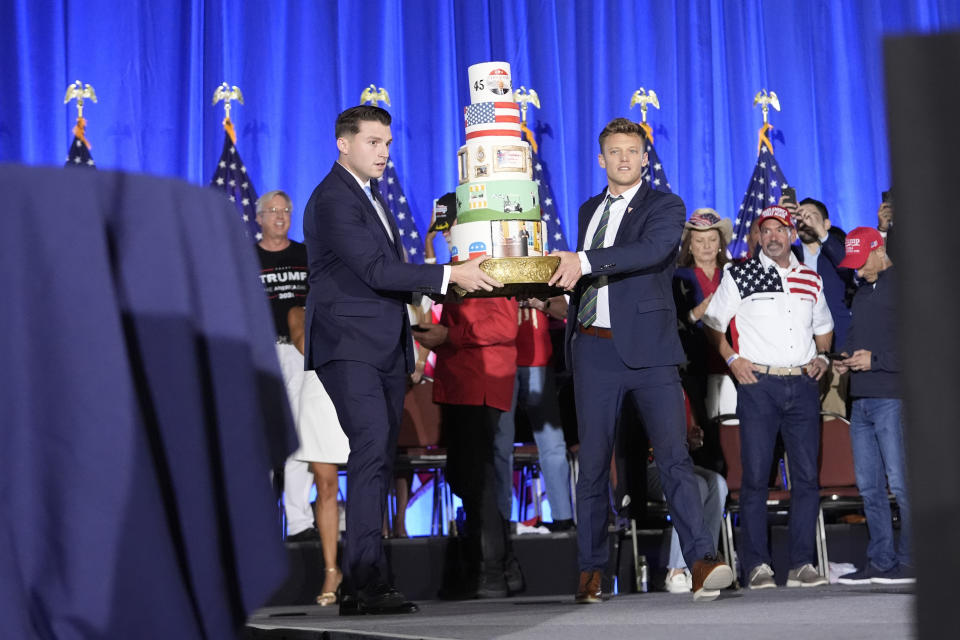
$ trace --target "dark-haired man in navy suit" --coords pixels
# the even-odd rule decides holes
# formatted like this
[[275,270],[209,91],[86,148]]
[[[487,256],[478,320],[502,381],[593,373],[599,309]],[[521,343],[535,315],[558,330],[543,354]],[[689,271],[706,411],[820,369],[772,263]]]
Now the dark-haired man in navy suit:
[[418,609],[389,584],[381,534],[387,488],[390,481],[403,405],[406,375],[414,370],[411,333],[405,305],[413,292],[442,295],[451,281],[468,291],[502,286],[479,269],[482,258],[453,266],[406,264],[397,227],[375,184],[385,169],[392,140],[389,113],[377,107],[359,106],[345,110],[337,118],[335,130],[339,157],[328,175],[315,189],[304,212],[304,235],[308,253],[311,291],[306,306],[305,368],[315,370],[333,402],[351,449],[347,465],[347,500],[343,566],[345,573],[340,604],[340,615],[371,613],[411,613]]
[[716,558],[716,538],[705,528],[699,491],[685,441],[685,409],[677,365],[685,360],[677,331],[671,283],[686,215],[683,202],[675,195],[653,190],[643,176],[648,163],[645,133],[639,125],[622,117],[610,121],[600,134],[599,166],[607,171],[608,187],[579,208],[579,252],[555,252],[562,260],[550,283],[572,291],[566,330],[566,354],[573,371],[580,444],[577,491],[579,583],[576,598],[577,603],[600,603],[602,574],[608,560],[607,532],[609,471],[616,427],[624,397],[630,395],[644,424],[662,473],[664,491],[688,567],[692,567],[694,600],[712,600],[734,580],[731,568]]

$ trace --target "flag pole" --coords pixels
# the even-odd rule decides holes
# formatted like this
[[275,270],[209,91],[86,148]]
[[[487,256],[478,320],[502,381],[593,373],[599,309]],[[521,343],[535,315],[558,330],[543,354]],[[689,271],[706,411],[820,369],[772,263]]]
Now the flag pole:
[[653,139],[652,128],[647,122],[648,105],[660,110],[660,107],[657,95],[654,90],[645,91],[644,87],[640,87],[631,97],[630,106],[631,110],[636,104],[640,104],[641,116],[641,121],[639,124],[644,131],[649,142],[653,145]]
[[763,124],[759,132],[758,149],[758,154],[764,145],[772,155],[773,152],[773,146],[768,134],[774,128],[768,121],[769,108],[772,106],[776,111],[780,111],[781,109],[778,97],[776,93],[771,90],[768,95],[767,89],[761,89],[754,97],[753,107],[757,107],[758,103],[761,107],[763,118]]
[[244,104],[244,99],[241,90],[235,85],[231,87],[225,80],[221,85],[216,88],[213,97],[212,105],[216,105],[220,101],[224,101],[225,117],[222,123],[225,131],[230,138],[233,144],[236,144],[236,135],[234,126],[230,118],[231,104],[232,100],[237,100],[240,104]]
[[540,105],[538,94],[534,89],[527,90],[525,86],[522,86],[514,92],[515,101],[520,104],[521,116],[521,129],[524,134],[534,153],[538,153],[538,146],[533,134],[527,125],[527,109],[530,104],[539,109]]
[[64,104],[68,104],[71,100],[76,100],[77,118],[75,126],[73,130],[74,135],[90,150],[91,146],[85,137],[85,131],[86,121],[83,117],[84,100],[89,99],[97,104],[97,98],[93,87],[89,84],[83,85],[79,79],[67,86],[64,100]]

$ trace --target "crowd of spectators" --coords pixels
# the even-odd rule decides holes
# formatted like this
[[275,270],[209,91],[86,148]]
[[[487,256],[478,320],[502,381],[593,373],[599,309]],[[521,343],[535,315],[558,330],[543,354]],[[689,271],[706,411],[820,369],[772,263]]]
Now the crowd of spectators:
[[[879,206],[877,228],[859,228],[847,235],[832,223],[826,204],[812,197],[798,202],[787,199],[765,210],[752,224],[747,258],[731,262],[726,250],[732,235],[732,223],[710,208],[695,209],[684,226],[672,283],[678,331],[686,360],[679,369],[687,406],[687,437],[708,530],[719,535],[727,493],[718,429],[721,417],[739,418],[743,475],[740,558],[748,588],[776,587],[767,538],[766,494],[773,456],[784,447],[790,459],[791,491],[788,587],[825,585],[824,571],[815,568],[814,529],[818,506],[817,463],[821,410],[850,419],[856,473],[870,532],[869,565],[840,579],[846,584],[911,582],[914,578],[909,549],[909,504],[906,496],[900,396],[893,316],[895,296],[889,247],[893,221],[893,204],[886,201]],[[438,323],[415,327],[414,336],[421,353],[411,384],[433,382],[434,399],[441,407],[450,486],[464,501],[469,581],[461,597],[503,597],[523,589],[523,578],[510,543],[514,493],[513,445],[518,411],[530,425],[553,518],[545,528],[558,532],[576,530],[570,490],[571,459],[577,456],[575,417],[563,412],[557,376],[563,377],[563,353],[554,353],[553,341],[567,314],[567,296],[545,299],[477,298],[443,306]],[[305,278],[295,275],[307,265],[302,246],[286,238],[292,202],[278,190],[259,199],[257,211],[266,236],[258,248],[264,271],[261,277],[277,318],[278,350],[302,447],[289,459],[284,474],[288,542],[321,541],[327,577],[317,603],[335,604],[341,575],[336,559],[339,526],[337,466],[345,464],[350,449],[318,376],[302,372]],[[691,578],[675,530],[671,540],[665,587],[670,592],[690,592]],[[664,498],[653,448],[646,469],[646,496],[655,500]],[[887,485],[900,510],[900,544],[895,543]],[[427,235],[427,262],[435,261],[432,244],[437,228]],[[309,484],[317,485],[315,510],[309,509]],[[424,369],[427,350],[436,353],[436,367]],[[280,272],[288,286],[277,286]]]

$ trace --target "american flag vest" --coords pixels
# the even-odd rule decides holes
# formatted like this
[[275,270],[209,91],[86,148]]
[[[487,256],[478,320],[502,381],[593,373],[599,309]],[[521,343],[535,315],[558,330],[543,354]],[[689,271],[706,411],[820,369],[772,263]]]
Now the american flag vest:
[[[784,293],[783,283],[775,265],[771,265],[765,270],[759,257],[756,256],[735,264],[730,268],[730,272],[742,299],[746,299],[752,295],[766,293]],[[787,273],[786,279],[789,292],[816,303],[822,291],[822,282],[820,276],[802,263]]]

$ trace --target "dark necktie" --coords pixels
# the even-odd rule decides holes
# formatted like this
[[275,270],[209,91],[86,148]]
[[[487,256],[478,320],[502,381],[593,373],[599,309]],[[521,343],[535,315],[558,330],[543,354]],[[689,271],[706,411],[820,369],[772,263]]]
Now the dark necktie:
[[[580,300],[580,306],[577,317],[579,323],[585,327],[590,327],[596,319],[598,292],[595,279],[584,291]],[[602,248],[609,221],[611,204],[622,199],[622,195],[614,197],[608,194],[603,211],[596,230],[590,242],[589,250]]]

